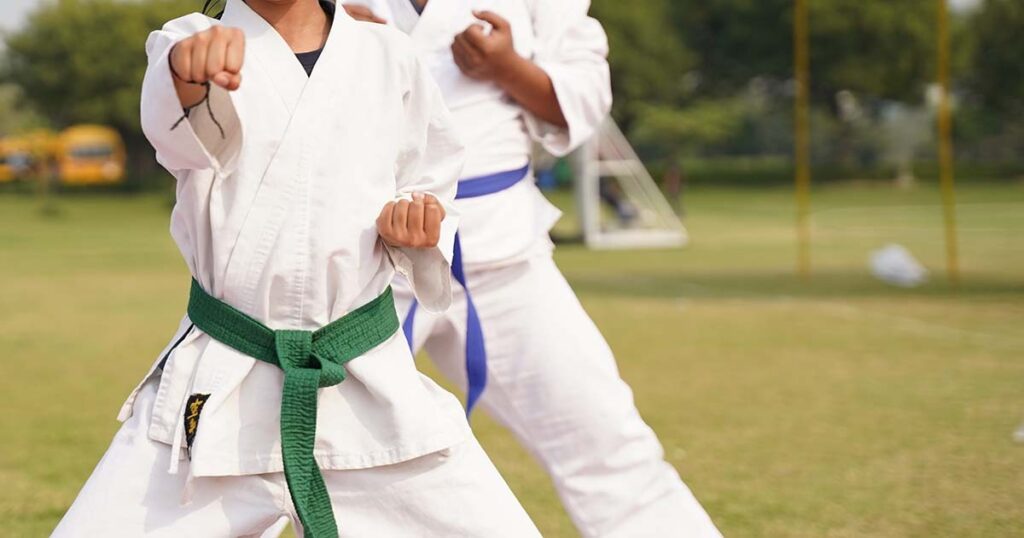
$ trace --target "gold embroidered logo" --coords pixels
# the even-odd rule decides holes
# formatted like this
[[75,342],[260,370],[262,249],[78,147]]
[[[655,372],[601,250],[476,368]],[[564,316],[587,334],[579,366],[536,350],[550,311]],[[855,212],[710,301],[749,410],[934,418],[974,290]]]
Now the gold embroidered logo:
[[187,399],[184,417],[185,425],[186,449],[191,460],[191,450],[198,428],[200,414],[210,395],[208,394],[193,394]]

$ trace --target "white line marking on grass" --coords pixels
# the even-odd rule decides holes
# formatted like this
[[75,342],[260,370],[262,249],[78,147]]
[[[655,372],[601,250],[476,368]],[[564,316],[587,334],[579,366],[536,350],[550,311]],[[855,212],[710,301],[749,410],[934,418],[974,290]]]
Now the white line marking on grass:
[[[813,215],[854,212],[865,212],[869,213],[890,212],[894,210],[902,211],[920,209],[942,209],[942,204],[908,204],[904,205],[851,206],[829,208],[812,211]],[[969,202],[956,204],[957,208],[964,209],[1001,207],[1017,210],[1024,208],[1024,202]]]
[[[828,313],[848,320],[881,322],[887,327],[930,338],[956,341],[960,342],[967,341],[974,344],[1018,351],[1024,351],[1024,339],[1007,336],[962,329],[928,321],[913,317],[890,314],[837,301],[811,298],[800,298],[788,295],[756,294],[759,301],[771,302],[782,305],[794,305],[816,307],[822,307]],[[726,295],[723,291],[699,284],[685,283],[684,286],[712,297]],[[690,306],[691,297],[675,297],[676,308],[683,310]]]
[[894,315],[835,301],[811,300],[813,304],[827,307],[826,310],[831,309],[833,314],[849,319],[868,320],[884,322],[886,326],[927,337],[947,340],[966,341],[979,345],[1015,350],[1024,350],[1024,339],[962,329],[907,316]]

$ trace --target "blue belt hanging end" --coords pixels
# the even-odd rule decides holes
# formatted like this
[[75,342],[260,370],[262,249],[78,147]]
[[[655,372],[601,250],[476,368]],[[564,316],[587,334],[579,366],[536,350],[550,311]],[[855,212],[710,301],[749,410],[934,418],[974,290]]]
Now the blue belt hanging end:
[[414,321],[416,312],[418,308],[418,301],[413,298],[410,308],[402,325],[402,329],[411,351],[415,352],[415,348],[413,340],[414,336]]
[[466,410],[468,418],[485,388],[487,381],[487,359],[482,326],[480,319],[468,287],[463,267],[459,233],[455,234],[452,268],[452,273],[455,278],[464,289],[467,309],[466,337],[465,354],[467,378],[467,399]]
[[[468,418],[484,390],[487,382],[487,360],[482,325],[467,284],[462,259],[460,236],[456,233],[454,243],[453,255],[451,271],[456,281],[463,287],[466,300],[467,312],[465,359],[467,378],[467,394],[466,413]],[[418,302],[413,300],[402,326],[403,332],[411,349],[414,351],[414,327],[415,317],[418,307]]]
[[[472,299],[465,275],[462,258],[460,234],[455,234],[451,271],[456,281],[464,288],[467,310],[465,354],[467,381],[467,394],[466,413],[468,418],[487,385],[487,358],[482,326],[478,312]],[[459,182],[456,199],[474,198],[500,192],[515,185],[529,174],[530,164],[521,168],[489,175],[465,179]],[[403,323],[402,328],[410,347],[414,352],[414,322],[419,303],[414,299]]]

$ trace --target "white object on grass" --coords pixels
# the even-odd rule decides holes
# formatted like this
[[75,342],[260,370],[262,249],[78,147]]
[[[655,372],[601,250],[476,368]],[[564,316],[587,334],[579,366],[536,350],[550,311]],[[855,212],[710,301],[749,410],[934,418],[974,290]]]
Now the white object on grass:
[[1024,423],[1022,423],[1018,429],[1014,433],[1013,438],[1016,443],[1024,444]]
[[886,283],[902,287],[916,287],[927,281],[929,272],[905,247],[895,244],[890,244],[872,254],[870,262],[870,268],[872,275]]

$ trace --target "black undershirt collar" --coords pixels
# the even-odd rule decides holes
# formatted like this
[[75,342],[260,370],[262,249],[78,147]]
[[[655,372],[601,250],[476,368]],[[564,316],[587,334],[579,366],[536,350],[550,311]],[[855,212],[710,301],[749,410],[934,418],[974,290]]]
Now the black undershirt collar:
[[[312,51],[299,53],[294,54],[306,72],[307,76],[311,76],[313,70],[323,51],[323,46],[322,48]],[[335,5],[324,0],[320,0],[320,4],[322,8],[332,22],[335,14]]]

